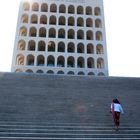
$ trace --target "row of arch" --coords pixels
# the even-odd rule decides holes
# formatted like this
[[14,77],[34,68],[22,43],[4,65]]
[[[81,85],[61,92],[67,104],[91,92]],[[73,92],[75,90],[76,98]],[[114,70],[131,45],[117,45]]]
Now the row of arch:
[[[39,66],[56,67],[79,68],[91,68],[104,69],[104,59],[100,57],[96,60],[94,58],[90,57],[86,59],[83,57],[74,58],[73,56],[68,56],[70,57],[66,58],[63,56],[58,56],[56,59],[53,55],[49,55],[45,61],[45,59],[44,55],[39,55],[35,57],[34,55],[30,54],[26,56],[26,60],[25,61],[25,56],[22,54],[18,54],[16,57],[16,65],[22,65],[35,66]],[[25,63],[27,64],[24,64]]]
[[[74,29],[68,29],[68,31],[64,30],[66,29],[61,28],[57,30],[57,29],[53,28],[49,28],[48,31],[48,38],[58,38],[56,37],[60,38],[65,39],[63,38],[72,39],[80,39],[85,40],[83,39],[90,40],[94,40],[94,32],[91,30],[84,31],[83,29],[79,29],[76,33]],[[41,27],[38,32],[36,27],[30,27],[29,32],[29,36],[32,37],[37,37],[37,33],[39,37],[47,37],[47,29],[45,27]],[[19,31],[19,36],[27,36],[27,27],[23,26],[22,26]],[[103,36],[101,31],[96,31],[95,34],[95,40],[100,41],[104,40],[103,39]],[[56,36],[57,34],[58,33],[58,36]],[[77,37],[76,35],[77,32]]]
[[19,40],[18,44],[18,48],[17,49],[21,51],[25,50],[32,51],[39,51],[56,52],[61,52],[76,53],[80,53],[95,54],[93,53],[100,54],[104,54],[104,50],[102,44],[97,44],[96,46],[96,50],[94,50],[94,45],[92,43],[88,43],[86,46],[82,43],[78,43],[76,46],[73,42],[69,42],[69,43],[65,45],[65,43],[61,41],[57,43],[56,43],[53,41],[49,41],[47,45],[47,47],[45,41],[42,40],[38,42],[38,44],[33,40],[29,40],[29,42],[27,44],[27,49],[26,46],[26,42],[23,40]]
[[[51,15],[49,18],[45,15],[41,15],[40,18],[37,16],[39,15],[33,14],[32,14],[30,18],[30,23],[32,24],[36,24],[40,23],[41,24],[46,24],[48,23],[50,25],[66,25],[66,21],[67,23],[67,25],[70,26],[78,26],[85,27],[83,26],[89,27],[93,27],[93,23],[95,20],[95,28],[101,28],[102,26],[102,24],[101,19],[98,18],[94,20],[93,19],[89,17],[85,19],[82,17],[78,17],[76,20],[75,17],[71,16],[67,18],[65,16],[61,16],[57,17],[55,15]],[[29,18],[28,14],[23,14],[21,17],[21,23],[27,23],[29,22]],[[77,20],[77,25],[76,23]],[[58,20],[58,24],[57,22]],[[39,20],[39,23],[38,21]]]
[[31,6],[30,3],[26,2],[24,3],[23,4],[23,10],[26,11],[30,11],[28,10],[34,11],[49,12],[57,13],[55,12],[61,13],[76,14],[94,15],[99,16],[101,15],[101,8],[99,7],[92,8],[91,6],[87,6],[85,7],[80,5],[76,7],[77,6],[71,5],[66,6],[65,4],[58,5],[54,3],[53,3],[50,5],[46,4],[48,3],[42,3],[40,6],[39,3],[35,2],[34,4],[33,2]]
[[[47,74],[59,74],[57,75],[61,74],[72,75],[86,75],[85,72],[81,71],[80,71],[77,73],[76,73],[73,71],[68,71],[66,74],[64,71],[60,70],[55,73],[53,70],[48,70],[46,73]],[[35,73],[44,74],[45,74],[45,72],[43,70],[39,69],[38,70],[37,69]],[[35,72],[31,69],[28,69],[24,72],[30,73],[34,73]],[[94,72],[88,72],[87,75],[94,76],[96,76]],[[99,76],[104,76],[106,75],[102,72],[100,72],[96,75]],[[23,72],[23,70],[21,69],[16,69],[15,72]]]

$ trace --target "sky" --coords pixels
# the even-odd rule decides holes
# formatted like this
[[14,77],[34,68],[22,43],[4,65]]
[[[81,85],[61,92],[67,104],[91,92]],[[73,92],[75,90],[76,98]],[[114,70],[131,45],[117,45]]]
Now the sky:
[[[108,62],[109,76],[130,77],[140,77],[140,14],[139,16],[140,10],[140,0],[104,0],[104,12],[105,18],[106,36],[107,48]],[[16,28],[18,15],[19,7],[20,0],[2,0],[0,6],[0,72],[9,72],[11,71],[11,67],[13,51],[15,38]]]

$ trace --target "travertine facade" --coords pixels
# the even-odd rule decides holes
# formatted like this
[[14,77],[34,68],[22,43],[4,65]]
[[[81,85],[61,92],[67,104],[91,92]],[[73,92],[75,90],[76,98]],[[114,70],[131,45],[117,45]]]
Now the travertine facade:
[[18,21],[13,55],[12,68],[12,72],[28,72],[50,74],[78,75],[108,76],[107,51],[106,47],[105,28],[104,21],[103,0],[27,0],[22,0],[20,5]]

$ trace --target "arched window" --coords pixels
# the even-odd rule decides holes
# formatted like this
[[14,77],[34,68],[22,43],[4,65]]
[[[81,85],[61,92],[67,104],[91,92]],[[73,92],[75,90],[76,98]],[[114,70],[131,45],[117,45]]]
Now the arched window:
[[63,56],[59,56],[57,59],[57,67],[65,67],[65,60]]
[[79,43],[77,46],[77,53],[84,53],[84,44],[83,43]]
[[70,14],[74,14],[75,13],[75,9],[73,5],[70,5],[68,8],[68,13]]
[[84,12],[82,11],[84,11],[82,6],[78,6],[77,9],[77,14],[83,14]]
[[28,73],[32,73],[34,72],[30,69],[27,69],[26,72]]
[[68,57],[67,62],[67,67],[75,67],[75,61],[73,56],[69,56],[71,57]]
[[83,17],[82,19],[81,17],[77,19],[77,26],[84,26],[84,22]]
[[49,41],[51,42],[48,42],[48,52],[55,52],[55,43],[53,41]]
[[86,6],[86,15],[92,15],[92,9],[89,5],[87,8]]
[[42,74],[43,72],[44,74],[43,70],[37,70],[36,73]]
[[34,37],[38,36],[37,35],[37,29],[35,27],[31,27],[29,32],[29,36]]
[[65,23],[66,21],[64,16],[60,16],[59,19],[59,25],[65,25]]
[[89,17],[86,21],[86,27],[93,27],[93,20],[90,18]]
[[85,73],[81,71],[77,73],[79,74],[77,75],[85,75]]
[[68,26],[74,26],[75,24],[75,22],[74,17],[69,17],[68,20]]
[[47,66],[50,67],[54,67],[55,65],[55,60],[54,56],[50,55],[49,57],[48,55],[47,62]]
[[82,30],[78,30],[77,33],[77,39],[84,39],[84,31]]
[[88,75],[90,75],[94,76],[96,75],[92,72],[89,72]]
[[64,72],[62,71],[58,71],[57,74],[64,74]]
[[44,2],[41,6],[41,12],[47,12],[48,10],[48,5],[45,3]]
[[23,3],[23,10],[25,11],[29,11],[30,7],[30,4],[28,2],[24,2],[26,3]]
[[76,74],[72,71],[70,71],[66,74],[70,75],[74,75]]
[[49,24],[57,25],[56,24],[56,16],[50,16],[50,19]]
[[37,66],[44,66],[44,60],[45,62],[44,57],[43,55],[39,55],[37,58]]
[[59,42],[58,45],[58,52],[65,52],[65,46],[64,42]]
[[21,27],[19,32],[19,36],[27,36],[27,31],[26,27]]
[[49,37],[51,38],[55,38],[56,36],[56,30],[54,28],[50,28],[49,31]]
[[87,59],[87,67],[90,68],[94,68],[94,59],[90,57],[90,58]]
[[38,23],[38,19],[37,14],[36,16],[35,14],[31,16],[31,23],[33,24],[37,24]]
[[93,43],[92,45],[91,43],[87,45],[87,54],[93,54],[94,52],[94,48]]
[[102,36],[102,32],[98,31],[96,33],[96,40],[101,41],[103,40]]
[[104,47],[100,44],[97,44],[96,49],[96,54],[103,54],[104,53],[103,48]]
[[102,58],[98,58],[97,61],[97,68],[99,69],[103,69],[104,67],[104,60]]
[[46,29],[43,27],[39,29],[39,37],[46,37]]
[[88,32],[87,30],[87,40],[93,40],[93,31],[89,30]]
[[18,43],[18,50],[22,50],[21,51],[25,50],[26,42],[24,40],[20,40]]
[[50,12],[57,12],[57,8],[56,4],[51,4],[50,8]]
[[76,52],[75,51],[75,47],[74,43],[71,42],[69,43],[68,44],[67,52],[72,53]]
[[40,24],[47,24],[47,19],[46,15],[42,15],[40,18]]
[[66,13],[66,9],[65,4],[64,6],[63,4],[59,6],[59,13]]
[[74,39],[75,37],[75,33],[73,29],[69,29],[68,32],[68,39]]
[[47,74],[54,74],[54,71],[50,70],[49,71],[48,69]]
[[106,75],[102,72],[100,72],[99,71],[98,76],[104,76]]
[[83,57],[79,57],[77,61],[77,67],[80,68],[84,68],[85,66],[85,62]]
[[35,41],[34,40],[30,40],[28,44],[28,50],[31,51],[35,51]]
[[30,66],[33,66],[34,64],[34,56],[30,54],[30,55],[27,56],[27,60],[26,64]]
[[24,65],[24,55],[20,54],[18,54],[16,58],[16,65]]
[[45,45],[46,45],[44,41],[39,41],[38,46],[38,51],[45,51]]
[[37,3],[33,3],[32,7],[32,11],[39,11],[39,4]]
[[98,28],[102,28],[102,24],[100,19],[96,19],[95,22],[95,27]]
[[21,23],[28,23],[28,16],[29,15],[25,14],[23,16],[22,14]]
[[59,29],[58,34],[58,38],[65,38],[65,30],[63,29]]
[[95,7],[94,12],[94,13],[96,16],[100,16],[101,15],[101,11],[99,7]]

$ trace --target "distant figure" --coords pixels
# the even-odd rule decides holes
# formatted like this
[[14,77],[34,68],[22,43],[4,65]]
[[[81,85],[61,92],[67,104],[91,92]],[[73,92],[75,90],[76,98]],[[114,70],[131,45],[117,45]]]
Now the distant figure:
[[119,101],[117,100],[119,99],[113,99],[112,103],[111,104],[111,110],[114,122],[117,130],[118,130],[118,128],[120,124],[120,114],[125,112],[123,110],[123,109]]

